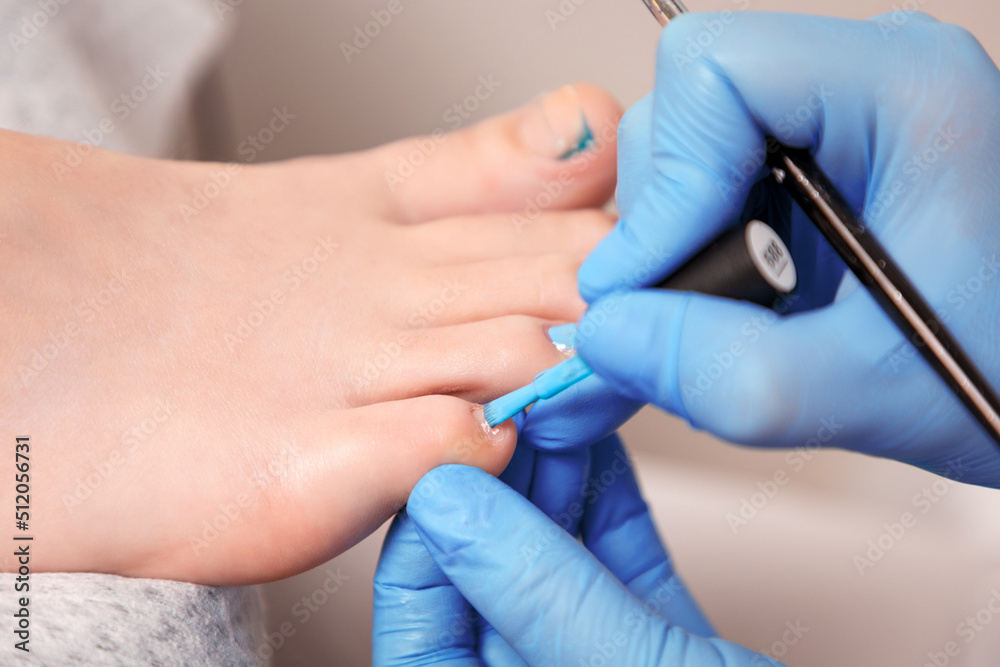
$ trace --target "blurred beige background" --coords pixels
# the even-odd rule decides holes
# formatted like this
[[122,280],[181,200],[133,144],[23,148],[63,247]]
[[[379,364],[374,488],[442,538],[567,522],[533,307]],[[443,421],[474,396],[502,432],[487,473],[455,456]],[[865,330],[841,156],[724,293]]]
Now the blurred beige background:
[[[649,409],[625,428],[626,440],[636,453],[645,490],[680,569],[723,636],[762,651],[781,641],[788,622],[809,628],[793,646],[778,646],[775,654],[790,665],[820,667],[923,667],[952,640],[962,649],[948,664],[979,667],[1000,665],[1000,616],[966,642],[957,625],[987,607],[994,589],[1000,590],[1000,492],[951,485],[927,514],[873,567],[860,576],[852,560],[912,506],[912,496],[931,486],[936,478],[899,465],[836,452],[822,454],[796,472],[781,452],[754,452],[723,445]],[[226,56],[221,82],[233,116],[230,147],[263,126],[275,108],[287,107],[297,118],[260,157],[266,160],[356,149],[445,126],[442,113],[471,93],[480,75],[491,75],[503,85],[475,114],[476,120],[513,107],[564,82],[587,80],[607,87],[627,106],[651,89],[657,27],[639,0],[516,0],[493,2],[401,0],[403,11],[348,64],[340,48],[387,0],[257,0],[240,4],[222,19],[235,25],[235,41]],[[331,563],[295,578],[265,587],[271,631],[291,620],[295,633],[275,652],[274,665],[368,665],[372,577],[382,532]],[[1000,8],[972,0],[844,0],[840,3],[781,0],[689,0],[690,8],[802,11],[861,18],[910,5],[970,28],[995,56],[1000,55]],[[725,517],[782,469],[792,478],[748,525],[734,533]],[[306,623],[291,610],[324,583],[329,571],[348,577],[340,588]],[[545,12],[560,12],[560,6],[573,10],[553,31]]]

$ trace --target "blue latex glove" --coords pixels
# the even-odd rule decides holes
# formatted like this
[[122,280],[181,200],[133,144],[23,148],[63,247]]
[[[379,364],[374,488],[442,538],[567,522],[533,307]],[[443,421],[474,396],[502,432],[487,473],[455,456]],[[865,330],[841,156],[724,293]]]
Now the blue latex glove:
[[[579,273],[581,292],[592,306],[580,324],[578,351],[603,379],[625,396],[658,405],[723,438],[741,443],[793,447],[830,445],[897,459],[967,482],[1000,487],[1000,451],[852,275],[778,186],[762,181],[765,132],[794,147],[810,147],[819,163],[951,329],[994,387],[1000,386],[996,331],[1000,309],[1000,73],[969,33],[916,13],[901,11],[865,22],[793,15],[742,13],[686,15],[666,27],[659,47],[656,92],[628,113],[621,127],[618,200],[622,221],[586,261]],[[756,306],[697,295],[630,290],[657,282],[730,224],[755,215],[773,223],[788,239],[799,270],[800,288],[793,301],[776,306],[787,318]]]
[[[411,494],[407,511],[398,516],[388,534],[376,575],[373,645],[375,665],[471,664],[500,665],[661,665],[709,667],[760,667],[779,664],[766,657],[717,638],[675,574],[639,492],[627,458],[615,437],[592,449],[594,485],[577,501],[583,511],[575,512],[571,503],[555,515],[560,525],[509,486],[474,468],[446,465],[427,474]],[[562,484],[578,477],[580,457],[545,460],[543,453],[530,469],[522,459],[512,483],[530,487],[529,495],[579,486]],[[568,533],[564,528],[573,515],[581,517]],[[569,498],[546,495],[546,500],[560,504]],[[583,544],[573,536],[579,529]]]
[[[527,414],[522,413],[517,416],[517,426],[522,442],[530,442],[531,446],[547,451],[572,451],[588,447],[612,434],[642,407],[641,402],[625,398],[619,394],[601,377],[592,375],[586,379],[551,398],[537,401]],[[567,324],[550,329],[549,335],[555,344],[563,349],[575,347],[577,330],[575,325]]]
[[613,433],[642,407],[643,402],[624,397],[603,378],[594,375],[551,398],[537,401],[518,426],[522,441],[530,442],[531,446],[550,452],[567,451],[588,447]]

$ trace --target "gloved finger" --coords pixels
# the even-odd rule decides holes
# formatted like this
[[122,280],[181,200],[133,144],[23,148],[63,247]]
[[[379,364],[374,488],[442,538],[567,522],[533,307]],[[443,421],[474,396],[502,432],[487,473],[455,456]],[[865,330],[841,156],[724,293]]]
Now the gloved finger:
[[[511,462],[499,479],[537,505],[541,510],[549,515],[573,535],[577,534],[579,527],[579,515],[572,514],[568,508],[580,501],[581,480],[586,477],[589,466],[589,450],[585,448],[566,454],[551,454],[535,450],[522,436]],[[477,631],[477,641],[480,655],[486,664],[512,666],[526,664],[514,650],[487,621],[480,619]],[[524,420],[523,412],[517,419]]]
[[[581,321],[577,352],[618,391],[634,399],[652,402],[723,439],[744,444],[807,448],[812,451],[824,446],[852,448],[914,464],[937,473],[954,475],[954,466],[974,467],[961,481],[980,483],[1000,471],[1000,457],[978,426],[931,368],[913,352],[913,362],[899,363],[897,353],[906,341],[863,289],[822,310],[782,318],[773,311],[744,303],[686,293],[641,291],[607,297],[590,310],[605,314],[592,323],[590,313]],[[614,308],[602,308],[603,302],[615,300]]]
[[526,497],[543,513],[574,537],[578,535],[582,514],[584,485],[590,471],[591,453],[588,448],[564,453],[539,452],[536,461],[536,467],[530,490]]
[[[850,358],[857,353],[844,344],[843,336],[835,336],[818,349],[812,345],[812,338],[795,338],[807,319],[822,320],[836,328],[836,317],[823,316],[824,311],[783,319],[772,311],[751,304],[686,293],[641,291],[608,296],[595,307],[614,300],[614,308],[604,308],[605,316],[594,322],[588,312],[580,327],[590,335],[578,337],[578,353],[617,390],[633,398],[651,402],[724,439],[747,444],[801,444],[804,430],[810,427],[804,411],[826,408],[826,391],[831,385],[863,388],[860,383],[844,384],[840,375],[862,372]],[[866,409],[855,400],[853,409]]]
[[[843,262],[818,231],[792,203],[787,193],[770,179],[764,180],[768,173],[763,166],[755,184],[750,191],[740,219],[741,226],[755,219],[762,220],[771,226],[785,241],[796,263],[810,269],[800,273],[796,295],[800,298],[791,311],[814,309],[830,303],[845,269]],[[626,220],[630,218],[636,207],[647,175],[652,169],[652,130],[653,98],[650,94],[628,110],[619,125],[618,187],[615,194],[619,215]]]
[[615,200],[618,212],[621,217],[629,217],[639,196],[641,185],[652,167],[653,94],[648,94],[627,110],[619,123],[618,132],[618,181]]
[[569,514],[568,508],[582,499],[582,484],[589,471],[590,454],[587,448],[567,453],[550,453],[538,451],[521,437],[510,462],[499,478],[505,484],[527,498],[571,533],[577,535],[580,517]]
[[632,463],[618,436],[612,436],[593,448],[593,472],[586,495],[586,508],[581,526],[583,544],[649,611],[695,635],[710,637],[715,635],[713,628],[676,573],[639,489]]
[[[792,307],[791,312],[810,310],[829,304],[845,271],[843,262],[818,231],[797,207],[793,207],[787,192],[767,178],[767,168],[763,168],[749,194],[738,224],[744,225],[752,220],[762,220],[772,227],[784,240],[796,264],[809,269],[800,272],[796,294],[799,299]],[[628,220],[636,208],[646,176],[652,169],[651,143],[652,97],[648,96],[627,111],[619,127],[619,180],[615,198],[621,218]]]
[[478,638],[479,655],[483,662],[491,667],[519,667],[528,665],[512,646],[501,636],[493,626],[480,617],[480,624]]
[[[869,163],[866,151],[856,149],[879,115],[908,118],[915,103],[903,91],[884,87],[885,79],[921,75],[919,55],[927,48],[923,41],[904,36],[887,40],[876,23],[833,20],[821,17],[742,12],[734,14],[690,14],[677,18],[664,31],[660,43],[653,118],[652,169],[642,181],[642,192],[636,205],[582,266],[579,275],[581,293],[588,302],[616,288],[655,284],[737,218],[766,158],[765,132],[793,146],[814,148],[818,162],[855,208],[865,203]],[[711,45],[690,56],[690,44],[710,36]],[[906,71],[888,70],[909,57],[914,64]],[[903,147],[901,155],[919,154],[916,145]],[[886,92],[880,95],[863,94],[873,90]],[[872,66],[881,59],[887,66]],[[896,146],[880,146],[891,152]],[[958,57],[949,48],[948,57]]]
[[[519,438],[512,457],[506,468],[499,476],[500,480],[519,493],[526,496],[530,491],[535,471],[535,465],[539,453],[533,448],[529,446]],[[515,415],[515,424],[519,426],[518,421],[523,422],[524,414]]]
[[[542,454],[520,439],[509,464],[499,477],[502,482],[525,497],[529,495],[535,479],[538,460]],[[487,666],[524,664],[516,653],[488,622],[480,617],[476,625],[476,643],[480,657]],[[515,424],[520,431],[526,415],[522,412],[514,417]]]
[[724,641],[694,637],[646,612],[641,603],[577,541],[545,517],[530,502],[494,478],[465,466],[443,466],[424,476],[410,497],[409,512],[428,551],[463,595],[530,665],[574,665],[602,655],[608,663],[635,665],[673,664],[706,667],[742,667],[750,665],[755,653]]
[[526,417],[519,435],[538,449],[553,452],[576,450],[588,447],[613,433],[642,407],[642,403],[624,397],[603,379],[596,376],[592,376],[551,398],[536,402]]
[[475,612],[432,559],[417,534],[411,521],[403,510],[395,518],[386,537],[375,575],[372,644],[374,665],[472,665],[481,664],[476,657],[477,640],[475,630],[478,618]]

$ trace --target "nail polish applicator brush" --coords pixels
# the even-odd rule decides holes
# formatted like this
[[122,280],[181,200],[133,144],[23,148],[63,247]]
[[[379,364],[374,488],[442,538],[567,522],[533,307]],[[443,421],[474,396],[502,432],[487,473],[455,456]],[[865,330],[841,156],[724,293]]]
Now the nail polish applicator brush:
[[[765,223],[756,220],[727,231],[654,288],[696,292],[771,306],[784,296],[793,292],[797,284],[797,275],[793,259],[779,235]],[[484,417],[491,428],[503,423],[538,400],[552,397],[592,375],[593,371],[580,356],[574,356],[538,374],[532,383],[484,405]]]

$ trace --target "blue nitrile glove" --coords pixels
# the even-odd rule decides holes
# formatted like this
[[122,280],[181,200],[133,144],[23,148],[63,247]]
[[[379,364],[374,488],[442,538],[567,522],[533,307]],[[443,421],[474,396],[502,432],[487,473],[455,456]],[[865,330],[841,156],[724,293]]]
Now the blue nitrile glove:
[[594,375],[550,398],[537,401],[519,424],[519,431],[522,440],[539,449],[550,452],[574,450],[590,446],[613,433],[642,407],[643,403],[623,396],[603,378]]
[[[711,628],[675,574],[639,492],[628,459],[616,438],[610,438],[593,449],[593,477],[600,483],[569,505],[555,517],[578,516],[583,545],[563,528],[572,521],[555,522],[508,485],[474,468],[446,465],[427,474],[412,492],[406,512],[397,517],[387,538],[376,575],[373,644],[375,665],[472,664],[499,665],[648,665],[761,667],[779,664],[730,642],[710,638]],[[557,488],[553,474],[567,482],[577,468],[567,459],[546,470],[540,458],[532,469],[521,469],[514,482],[524,484],[533,473],[532,490]]]
[[[516,421],[522,442],[528,442],[534,447],[547,451],[570,451],[588,447],[612,434],[641,408],[644,403],[623,397],[602,378],[592,375],[586,379],[551,398],[537,401],[528,413],[518,415]],[[548,335],[561,350],[575,348],[576,336],[576,324],[551,327]]]
[[[1000,449],[858,283],[779,187],[763,180],[765,133],[793,147],[807,147],[945,322],[996,389],[1000,384],[997,332],[1000,321],[1000,73],[976,41],[965,31],[914,12],[899,11],[865,22],[782,14],[733,13],[684,15],[667,27],[660,42],[656,91],[626,115],[622,128],[618,199],[622,221],[586,261],[579,273],[581,292],[592,306],[581,322],[577,350],[602,378],[627,397],[654,403],[723,438],[748,444],[814,448],[829,445],[901,460],[962,481],[1000,487]],[[756,306],[697,295],[629,290],[657,282],[728,225],[751,216],[761,217],[786,234],[801,277],[798,294],[775,307],[785,318]]]

